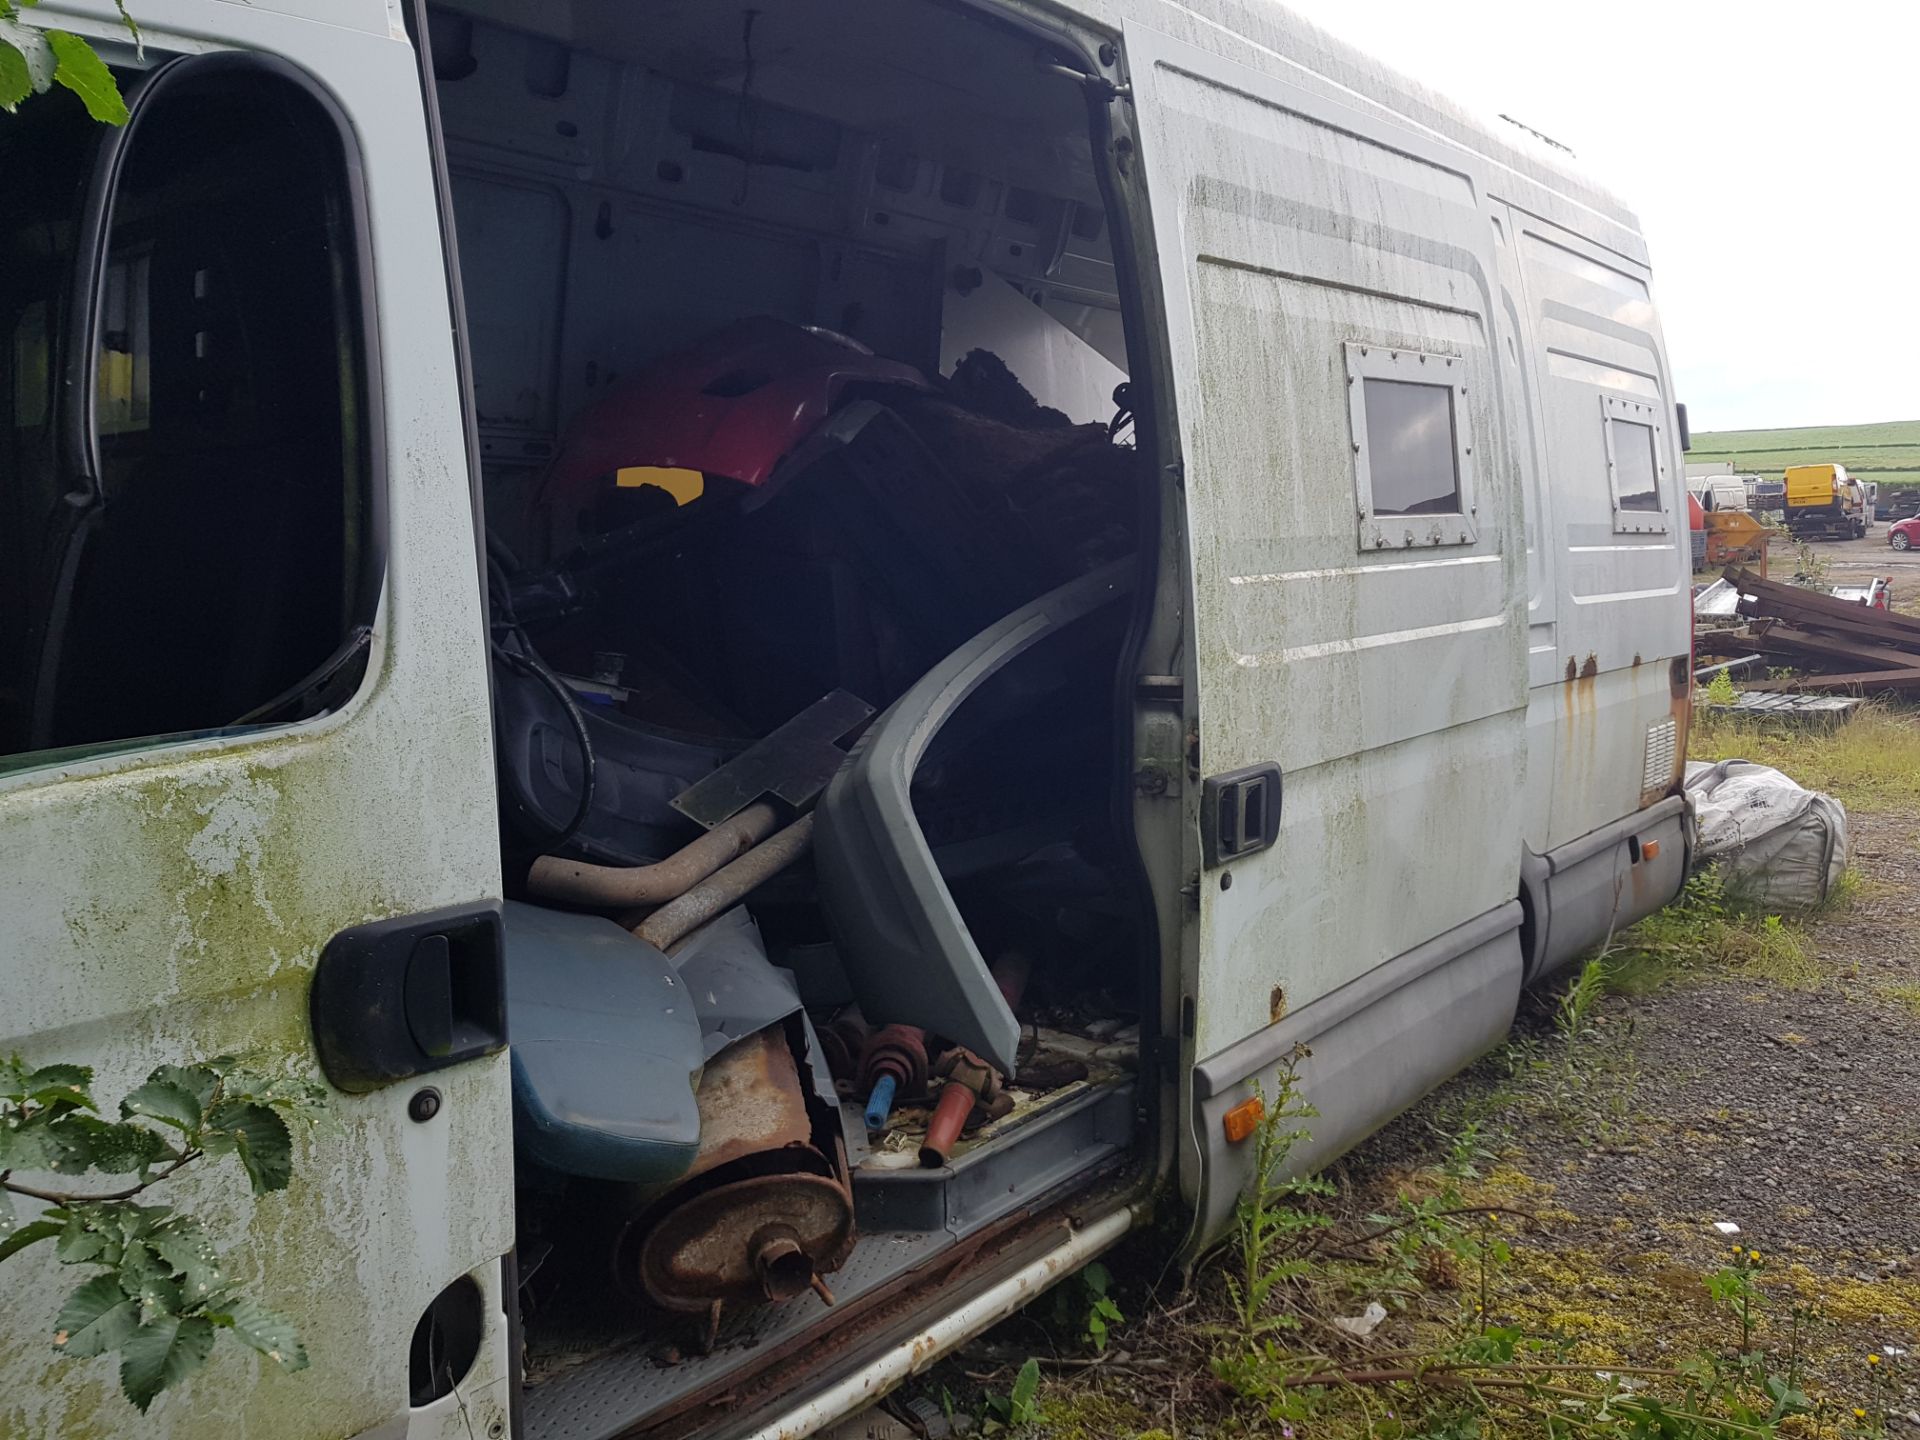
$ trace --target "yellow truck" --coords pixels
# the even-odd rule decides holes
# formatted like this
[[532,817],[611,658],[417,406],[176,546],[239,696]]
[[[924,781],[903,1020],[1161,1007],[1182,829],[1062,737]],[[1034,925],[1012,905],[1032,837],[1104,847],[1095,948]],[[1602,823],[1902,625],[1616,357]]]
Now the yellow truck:
[[1795,538],[1859,538],[1865,535],[1868,523],[1864,487],[1839,464],[1823,463],[1787,467],[1785,471],[1785,517],[1788,530]]

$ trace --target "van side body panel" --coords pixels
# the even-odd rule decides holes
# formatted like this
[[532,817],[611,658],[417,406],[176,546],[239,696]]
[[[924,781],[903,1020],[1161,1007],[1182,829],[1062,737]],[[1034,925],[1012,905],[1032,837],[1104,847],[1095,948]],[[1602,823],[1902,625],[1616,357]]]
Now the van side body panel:
[[[1198,915],[1182,974],[1192,1013],[1185,1054],[1217,1083],[1257,1049],[1248,1036],[1292,1035],[1315,1046],[1300,1073],[1310,1101],[1325,1086],[1315,1162],[1345,1147],[1499,1037],[1520,985],[1672,898],[1685,870],[1684,813],[1646,812],[1677,788],[1685,743],[1688,561],[1681,544],[1682,474],[1669,377],[1633,217],[1603,193],[1273,7],[1100,6],[1123,30],[1165,297],[1191,532],[1194,714],[1202,774],[1275,759],[1288,777],[1280,837],[1273,850],[1197,876]],[[1389,557],[1355,541],[1352,448],[1362,440],[1340,400],[1335,349],[1352,340],[1456,356],[1467,369],[1476,525],[1443,549],[1417,524]],[[1448,1024],[1415,1007],[1319,1025],[1311,1011],[1369,975],[1399,973],[1436,949],[1448,954]],[[1182,1186],[1199,1208],[1195,1241],[1217,1231],[1236,1183],[1212,1093],[1192,1107]],[[1370,1106],[1346,1107],[1352,1056],[1391,1053],[1402,1070]],[[1618,437],[1645,441],[1653,491],[1620,506]],[[1508,940],[1474,938],[1518,895],[1527,905]],[[1400,988],[1441,985],[1437,962]],[[1240,1077],[1274,1084],[1271,1062]]]

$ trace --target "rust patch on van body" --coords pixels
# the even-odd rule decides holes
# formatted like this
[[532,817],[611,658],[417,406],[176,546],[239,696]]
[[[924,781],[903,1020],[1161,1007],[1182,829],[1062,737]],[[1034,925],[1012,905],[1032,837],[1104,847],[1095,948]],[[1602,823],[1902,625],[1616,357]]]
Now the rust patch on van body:
[[1597,675],[1597,657],[1595,653],[1590,652],[1580,667],[1579,674],[1580,679],[1591,679]]
[[1276,1023],[1284,1017],[1288,1010],[1288,1001],[1284,987],[1276,984],[1270,992],[1270,1023]]

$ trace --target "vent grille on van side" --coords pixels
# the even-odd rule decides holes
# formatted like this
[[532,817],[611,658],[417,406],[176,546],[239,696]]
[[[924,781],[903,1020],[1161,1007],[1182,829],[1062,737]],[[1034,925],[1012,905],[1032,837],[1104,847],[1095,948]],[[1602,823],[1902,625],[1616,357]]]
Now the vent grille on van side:
[[1664,790],[1671,778],[1675,759],[1677,740],[1677,724],[1673,718],[1668,718],[1648,727],[1646,739],[1642,792]]

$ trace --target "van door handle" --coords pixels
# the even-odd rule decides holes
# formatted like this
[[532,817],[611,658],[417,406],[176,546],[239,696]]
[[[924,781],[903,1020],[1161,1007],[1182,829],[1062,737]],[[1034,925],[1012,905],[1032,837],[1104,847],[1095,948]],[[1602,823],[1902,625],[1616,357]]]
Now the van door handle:
[[1278,764],[1266,764],[1225,772],[1202,781],[1202,826],[1206,862],[1210,867],[1271,847],[1277,838],[1283,797],[1283,776]]
[[492,901],[353,926],[336,934],[323,950],[312,981],[309,1008],[316,1053],[329,1081],[346,1092],[361,1093],[499,1051],[507,1044],[502,926],[499,904]]

